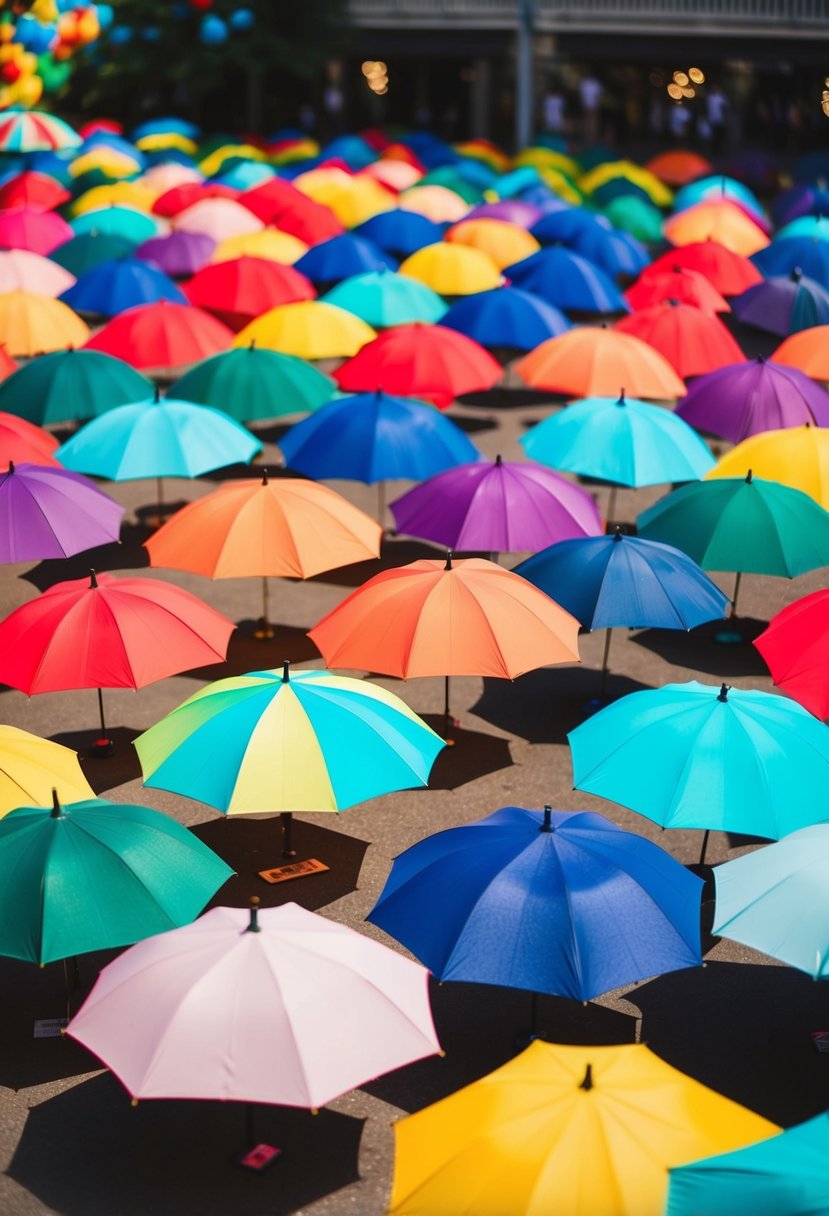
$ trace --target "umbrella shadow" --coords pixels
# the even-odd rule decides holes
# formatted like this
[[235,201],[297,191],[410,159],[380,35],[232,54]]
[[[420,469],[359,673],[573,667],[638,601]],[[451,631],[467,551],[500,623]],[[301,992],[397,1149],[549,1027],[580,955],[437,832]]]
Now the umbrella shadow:
[[[462,723],[453,728],[454,745],[445,747],[438,755],[430,772],[428,790],[453,790],[476,779],[512,767],[513,763],[509,740],[478,731],[467,730]],[[422,719],[443,739],[445,730],[445,720],[443,714],[421,714]]]
[[[528,1044],[532,1023],[532,993],[498,986],[454,982],[440,983],[430,980],[431,1003],[436,1027],[445,1056],[422,1060],[360,1087],[365,1091],[408,1112],[419,1110],[496,1069],[518,1054]],[[537,1036],[555,1043],[600,1045],[635,1041],[636,1018],[594,1003],[584,1005],[565,998],[543,996],[537,997]]]
[[[237,872],[222,886],[207,906],[248,907],[252,896],[257,896],[264,908],[294,902],[313,912],[358,889],[359,876],[368,842],[295,818],[292,825],[292,844],[296,858],[283,858],[283,831],[279,817],[248,819],[223,817],[189,828],[193,833]],[[308,860],[315,859],[330,867],[326,871],[307,874],[272,884],[261,878],[260,871]]]
[[353,588],[361,586],[370,578],[386,570],[409,564],[417,560],[428,559],[435,560],[446,557],[446,549],[427,541],[385,533],[382,539],[381,556],[322,572],[305,581],[312,583],[319,582]]
[[748,359],[761,357],[769,359],[784,338],[740,321],[732,312],[727,314],[719,314],[722,321]]
[[[107,736],[116,744],[110,756],[90,755],[90,748],[100,734],[100,729],[91,727],[85,730],[61,732],[48,737],[53,741],[78,752],[78,757],[85,777],[98,796],[111,789],[142,777],[138,755],[132,743],[142,733],[142,729],[127,727],[107,727]],[[94,721],[94,703],[90,702],[90,722]]]
[[[102,572],[127,569],[137,570],[149,567],[149,554],[142,544],[152,533],[153,529],[142,524],[122,524],[120,541],[89,549],[68,557],[44,560],[20,577],[42,592],[59,582],[88,577],[90,569]],[[149,514],[154,514],[157,508],[151,508]]]
[[829,1029],[829,989],[803,973],[784,966],[743,963],[710,962],[704,967],[674,972],[647,982],[626,997],[643,1012],[642,1040],[669,1063],[730,1098],[785,1126],[805,1120],[826,1109],[827,1075],[825,1061],[819,1061],[810,1032]]
[[505,381],[491,389],[462,395],[456,399],[456,403],[462,406],[474,408],[486,408],[498,410],[507,410],[537,406],[539,407],[565,403],[570,397],[566,394],[559,394],[546,390],[540,391],[524,386],[508,368],[505,373]]
[[254,636],[261,623],[259,619],[255,620],[246,618],[239,622],[236,630],[231,634],[226,661],[212,664],[180,673],[185,678],[213,681],[257,670],[268,670],[283,666],[283,662],[300,663],[319,659],[319,653],[303,628],[272,623],[273,638],[261,639]]
[[231,1158],[246,1147],[243,1103],[148,1101],[133,1109],[125,1092],[111,1074],[102,1074],[32,1108],[7,1173],[50,1209],[68,1216],[140,1216],[179,1216],[183,1213],[221,1211],[256,1216],[286,1216],[358,1180],[358,1156],[364,1121],[329,1110],[312,1115],[309,1111],[256,1105],[253,1116],[254,1139],[281,1147],[283,1155],[260,1175],[239,1168]]
[[496,418],[482,416],[462,415],[452,415],[451,419],[458,428],[468,434],[475,434],[493,430],[498,427],[498,422]]
[[[674,666],[721,677],[768,675],[768,670],[759,652],[752,643],[768,626],[767,622],[747,617],[707,622],[687,632],[676,630],[647,629],[631,635],[632,642],[647,649]],[[717,634],[738,634],[742,640],[732,644],[723,644],[716,641]]]

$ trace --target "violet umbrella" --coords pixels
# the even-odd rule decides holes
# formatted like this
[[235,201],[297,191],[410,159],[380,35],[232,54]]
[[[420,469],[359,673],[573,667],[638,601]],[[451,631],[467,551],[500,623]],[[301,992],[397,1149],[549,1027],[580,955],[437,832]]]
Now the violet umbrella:
[[503,198],[496,201],[482,203],[471,210],[465,218],[470,219],[497,219],[517,225],[528,230],[540,221],[544,213],[540,207],[519,199],[509,198]]
[[65,469],[10,461],[8,471],[0,474],[0,564],[67,556],[117,540],[125,508],[105,495],[87,478]]
[[698,377],[689,387],[687,395],[676,408],[676,414],[693,427],[721,437],[736,444],[757,433],[808,424],[829,427],[829,393],[807,375],[796,368],[759,357],[747,362],[729,365]]
[[802,330],[829,323],[829,291],[817,281],[804,275],[798,267],[787,276],[774,276],[750,288],[733,301],[733,312],[737,320],[782,337]]
[[604,525],[592,496],[549,468],[529,462],[504,462],[499,454],[494,463],[479,462],[457,466],[426,480],[390,505],[399,532],[430,540],[455,551],[536,552],[558,541],[577,537],[601,535]]
[[185,277],[196,273],[208,263],[216,247],[216,241],[208,234],[179,230],[163,236],[153,237],[143,243],[137,248],[135,256],[154,265],[172,277]]

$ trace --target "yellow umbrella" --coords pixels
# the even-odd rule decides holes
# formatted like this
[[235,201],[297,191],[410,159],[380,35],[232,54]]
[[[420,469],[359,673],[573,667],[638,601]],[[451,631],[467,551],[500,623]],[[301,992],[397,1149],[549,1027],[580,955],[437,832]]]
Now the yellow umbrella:
[[309,139],[290,141],[284,147],[280,147],[272,153],[271,160],[275,166],[312,158],[320,153],[320,146],[315,140]]
[[159,192],[148,185],[132,181],[119,181],[114,183],[91,188],[74,200],[70,209],[71,215],[76,216],[111,205],[126,205],[149,214]]
[[530,147],[520,150],[514,161],[514,167],[530,166],[537,169],[548,168],[556,170],[571,178],[576,178],[579,174],[579,164],[574,158],[550,148],[540,147]]
[[744,478],[750,470],[753,476],[765,480],[775,481],[799,490],[809,495],[825,509],[829,510],[829,430],[807,425],[785,429],[763,432],[752,436],[737,445],[717,462],[705,478]]
[[542,166],[537,171],[543,182],[562,200],[577,206],[584,202],[584,195],[577,187],[574,182],[561,172],[551,167]]
[[74,178],[97,169],[113,178],[130,177],[140,172],[141,166],[138,160],[121,151],[101,144],[73,159],[69,166],[69,173]]
[[220,173],[226,160],[232,159],[253,160],[263,162],[268,159],[266,153],[257,147],[245,144],[226,144],[214,150],[200,162],[198,167],[205,177],[213,177]]
[[527,230],[516,224],[497,219],[483,218],[463,220],[448,230],[445,235],[446,241],[474,248],[486,253],[500,270],[530,256],[540,249],[540,244]]
[[233,345],[237,347],[249,347],[253,341],[259,347],[273,350],[311,360],[351,356],[377,336],[374,330],[358,317],[344,309],[321,301],[313,300],[293,303],[276,307],[257,318],[236,335]]
[[462,156],[483,162],[499,173],[506,173],[510,167],[510,158],[497,146],[490,141],[483,139],[474,139],[454,144],[454,150]]
[[90,335],[88,327],[75,312],[60,300],[22,291],[0,294],[0,342],[12,356],[30,356],[84,345]]
[[359,225],[375,215],[395,208],[396,201],[392,193],[373,178],[364,175],[352,176],[336,168],[318,168],[299,175],[292,183],[307,196],[331,209],[343,225],[350,228]]
[[308,245],[295,236],[272,227],[268,227],[259,232],[239,235],[227,238],[218,244],[210,260],[215,263],[236,259],[243,256],[256,257],[292,266],[308,249]]
[[555,1045],[536,1040],[520,1055],[492,1074],[396,1124],[396,1160],[390,1212],[397,1216],[458,1216],[462,1213],[493,1216],[663,1216],[670,1168],[767,1138],[779,1130],[773,1124],[678,1071],[641,1044],[592,1047]]
[[442,241],[421,248],[402,262],[398,269],[399,274],[415,279],[425,284],[440,295],[449,296],[473,294],[499,286],[502,280],[499,268],[489,254],[466,245]]
[[674,245],[678,246],[712,240],[733,252],[747,258],[770,244],[769,239],[758,225],[736,204],[726,199],[714,201],[703,201],[668,218],[663,225],[664,236]]
[[135,146],[143,151],[162,151],[172,149],[176,149],[190,156],[195,156],[198,151],[198,146],[194,141],[179,133],[172,132],[160,133],[146,135],[135,142]]
[[52,790],[56,789],[60,802],[64,804],[94,798],[95,794],[83,774],[75,751],[12,726],[0,725],[0,817],[22,806],[46,806],[52,804]]
[[470,209],[470,205],[456,193],[447,187],[437,184],[412,187],[402,192],[398,198],[399,206],[403,209],[421,214],[437,223],[449,222],[454,223],[465,217]]
[[607,162],[593,168],[579,180],[578,185],[586,193],[592,193],[606,183],[620,177],[640,187],[657,207],[668,207],[673,200],[673,192],[651,172],[629,160],[621,160],[613,162]]

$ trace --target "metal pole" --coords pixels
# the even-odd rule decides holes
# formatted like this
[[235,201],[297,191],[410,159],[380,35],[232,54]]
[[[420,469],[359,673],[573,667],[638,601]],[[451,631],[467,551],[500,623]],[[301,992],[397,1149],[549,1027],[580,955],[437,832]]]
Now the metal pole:
[[258,640],[270,640],[275,636],[274,631],[269,621],[269,594],[267,577],[263,575],[262,582],[262,617],[260,625],[254,632],[254,637]]
[[161,528],[163,521],[163,507],[164,503],[163,496],[163,482],[161,477],[157,477],[157,526]]
[[737,615],[737,602],[740,588],[741,578],[741,571],[736,573],[734,592],[730,617],[734,619]]
[[604,701],[606,692],[608,676],[608,660],[612,634],[612,626],[606,629],[606,636],[603,657],[599,695],[599,702]]
[[282,853],[283,857],[296,857],[296,851],[292,846],[292,812],[282,812],[281,818],[283,829],[283,848]]
[[534,87],[533,38],[535,16],[536,0],[518,0],[516,35],[515,140],[517,149],[528,146],[532,140],[535,108]]
[[702,865],[705,863],[705,857],[709,838],[710,830],[706,829],[704,833],[699,864]]
[[385,482],[381,480],[377,483],[378,487],[378,522],[385,533],[385,518],[386,514],[385,493]]
[[609,528],[614,519],[615,509],[616,505],[617,487],[616,485],[612,485],[610,489],[608,503],[607,526]]

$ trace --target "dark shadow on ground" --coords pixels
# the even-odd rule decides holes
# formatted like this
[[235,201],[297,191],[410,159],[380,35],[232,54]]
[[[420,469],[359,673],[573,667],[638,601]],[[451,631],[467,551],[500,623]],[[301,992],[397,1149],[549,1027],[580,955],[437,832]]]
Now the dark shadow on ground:
[[733,313],[720,314],[720,318],[735,339],[740,348],[749,359],[760,357],[769,359],[775,350],[783,340],[782,336],[778,336],[759,329],[752,325],[745,324],[736,318]]
[[[430,774],[428,786],[429,790],[453,790],[482,776],[509,768],[513,765],[509,741],[492,735],[467,729],[462,719],[457,725],[451,725],[449,734],[455,743],[446,747],[438,754]],[[426,714],[421,717],[442,738],[446,737],[445,720],[443,714]]]
[[254,636],[262,621],[247,618],[240,621],[237,628],[231,636],[226,660],[222,663],[212,664],[181,673],[185,677],[201,680],[213,681],[254,671],[281,668],[283,662],[300,663],[318,659],[319,653],[303,628],[272,623],[274,638],[259,639]]
[[471,408],[486,408],[498,410],[556,405],[562,404],[571,398],[566,394],[556,394],[546,390],[538,391],[527,387],[518,378],[517,374],[509,369],[505,371],[506,383],[502,383],[492,389],[463,395],[457,399],[456,404]]
[[370,559],[320,573],[306,581],[313,582],[321,582],[351,588],[359,587],[368,580],[384,570],[406,565],[417,560],[425,559],[438,560],[446,557],[446,549],[427,541],[386,533],[382,540],[381,555],[379,559]]
[[[141,778],[140,766],[133,742],[142,732],[139,728],[123,727],[108,728],[107,735],[115,744],[113,753],[108,756],[90,755],[90,749],[100,734],[100,727],[63,732],[50,736],[51,740],[78,752],[78,757],[87,780],[98,796],[115,787],[130,781]],[[95,705],[93,700],[90,704],[90,723],[95,721]],[[94,697],[94,692],[89,692],[90,696]]]
[[123,524],[121,530],[121,541],[86,550],[70,557],[44,560],[20,577],[43,591],[59,582],[89,577],[90,568],[102,573],[115,570],[140,570],[149,567],[149,554],[142,544],[152,533],[152,528],[140,524]]
[[[768,670],[759,652],[751,643],[768,627],[768,622],[746,617],[708,622],[690,631],[647,629],[631,635],[631,640],[675,666],[687,669],[694,673],[706,673],[718,677],[768,675]],[[739,634],[743,639],[735,644],[720,644],[714,638],[723,632]]]
[[497,419],[492,417],[464,415],[459,414],[453,415],[452,420],[458,428],[468,434],[474,434],[496,429],[498,425]]
[[42,1203],[66,1216],[170,1216],[218,1210],[238,1216],[287,1216],[358,1179],[358,1155],[364,1121],[324,1109],[316,1117],[308,1111],[277,1107],[254,1107],[254,1138],[283,1148],[283,1156],[260,1174],[239,1168],[231,1158],[245,1147],[245,1107],[241,1103],[148,1101],[133,1109],[125,1091],[112,1075],[104,1073],[32,1108],[8,1173]]

